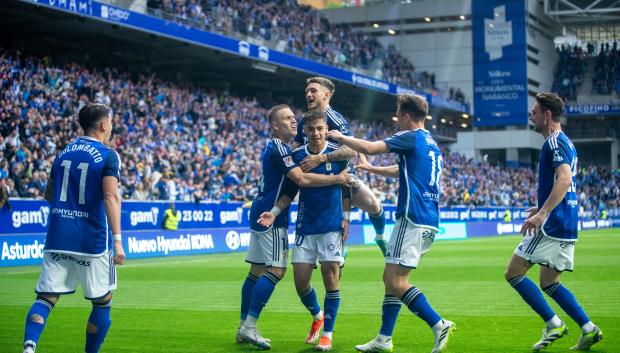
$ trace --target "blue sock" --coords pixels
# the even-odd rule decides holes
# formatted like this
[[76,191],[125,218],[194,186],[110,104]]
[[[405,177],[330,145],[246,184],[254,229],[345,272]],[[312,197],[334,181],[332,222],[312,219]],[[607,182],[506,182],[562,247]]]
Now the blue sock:
[[305,307],[309,310],[310,314],[314,316],[319,313],[321,309],[316,296],[316,292],[311,285],[310,287],[302,292],[297,293]]
[[555,315],[555,313],[544,298],[541,292],[535,284],[525,275],[510,278],[508,281],[513,288],[518,292],[526,303],[530,305],[535,312],[546,322],[552,319]]
[[30,345],[35,348],[42,333],[50,313],[54,306],[51,302],[44,298],[38,297],[28,312],[25,325],[24,346]]
[[258,279],[256,276],[249,272],[244,282],[242,287],[241,298],[241,308],[240,319],[245,320],[248,313],[252,295],[253,289]]
[[382,310],[382,323],[381,328],[379,334],[386,336],[392,336],[394,328],[399,312],[401,308],[401,301],[397,298],[390,294],[386,294],[383,301]]
[[428,302],[426,298],[419,289],[414,286],[412,286],[405,292],[401,298],[402,303],[404,303],[414,314],[418,316],[428,324],[431,328],[441,320],[441,317],[439,316]]
[[274,290],[276,285],[279,281],[279,278],[275,275],[269,272],[265,272],[259,279],[253,289],[251,301],[249,307],[248,315],[258,319],[262,310],[267,303]]
[[334,290],[332,291],[326,291],[326,294],[324,302],[324,327],[323,332],[333,332],[339,306],[340,300],[340,290]]
[[543,289],[550,297],[556,301],[559,305],[579,326],[582,326],[591,320],[589,318],[581,307],[577,301],[574,295],[568,289],[558,282],[550,286]]
[[380,212],[376,214],[372,215],[369,214],[369,218],[375,230],[376,234],[378,234],[383,235],[385,230],[385,222],[386,224],[385,215],[383,208],[381,208]]
[[94,326],[94,332],[89,332],[89,328],[87,328],[86,335],[85,353],[97,353],[104,341],[111,324],[110,313],[112,299],[104,303],[93,303],[93,307],[88,322],[88,326],[90,327]]

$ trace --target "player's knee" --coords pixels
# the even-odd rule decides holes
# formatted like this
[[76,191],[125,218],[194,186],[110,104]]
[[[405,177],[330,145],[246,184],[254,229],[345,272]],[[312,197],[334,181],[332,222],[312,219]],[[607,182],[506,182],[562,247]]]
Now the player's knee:
[[105,297],[91,300],[93,306],[99,306],[97,307],[104,306],[109,306],[111,303],[112,298],[112,294],[110,291]]
[[53,306],[55,306],[59,298],[59,296],[38,295],[37,295],[37,300],[41,299],[41,300],[45,301]]
[[286,272],[286,268],[275,267],[271,267],[268,271],[269,272],[276,276],[280,280],[282,280]]

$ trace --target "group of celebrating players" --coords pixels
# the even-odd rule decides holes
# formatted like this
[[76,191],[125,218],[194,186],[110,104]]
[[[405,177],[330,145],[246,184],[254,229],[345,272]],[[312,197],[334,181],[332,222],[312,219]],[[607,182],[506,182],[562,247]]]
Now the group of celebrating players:
[[[331,351],[335,323],[340,301],[339,284],[344,263],[344,246],[348,237],[350,209],[353,205],[367,212],[376,233],[376,241],[385,258],[383,278],[385,290],[379,334],[368,343],[354,346],[360,352],[393,352],[392,334],[402,303],[430,327],[434,335],[433,353],[443,352],[456,325],[437,313],[420,290],[409,282],[410,273],[429,250],[439,230],[439,183],[443,166],[441,151],[424,124],[429,111],[425,98],[411,94],[398,94],[395,117],[400,131],[384,140],[371,142],[353,137],[343,116],[329,106],[336,87],[328,78],[315,77],[307,79],[306,96],[308,110],[298,121],[288,105],[277,105],[270,109],[267,118],[273,134],[262,154],[262,172],[256,197],[250,210],[251,238],[246,260],[251,266],[241,290],[241,320],[235,339],[240,344],[249,343],[261,349],[271,349],[271,341],[261,336],[257,328],[258,319],[278,283],[284,276],[288,262],[288,208],[299,192],[294,249],[291,259],[297,293],[313,319],[306,341],[320,351]],[[113,291],[116,287],[115,264],[123,264],[125,257],[121,240],[119,181],[120,162],[117,153],[106,146],[112,131],[112,109],[102,104],[88,104],[79,111],[79,122],[85,134],[62,150],[52,165],[45,195],[52,207],[41,274],[36,287],[37,298],[27,314],[23,353],[34,353],[49,315],[60,295],[73,293],[79,283],[94,306],[87,323],[85,353],[98,352],[111,325],[110,312]],[[572,271],[574,248],[577,239],[576,150],[559,125],[564,103],[552,93],[539,93],[529,116],[534,129],[545,137],[539,162],[538,207],[533,207],[521,231],[524,237],[514,252],[506,271],[506,280],[545,322],[542,337],[532,348],[537,352],[567,334],[567,327],[547,303],[541,291],[525,274],[534,264],[540,264],[540,287],[581,327],[582,333],[573,349],[584,351],[602,339],[602,332],[588,317],[571,292],[559,282],[564,270]],[[358,155],[360,163],[355,168],[400,180],[395,225],[388,244],[384,238],[385,218],[381,204],[367,185],[356,177],[348,161]],[[398,163],[390,166],[372,166],[364,156],[394,152],[398,157]],[[326,292],[322,309],[310,280],[318,262]]]

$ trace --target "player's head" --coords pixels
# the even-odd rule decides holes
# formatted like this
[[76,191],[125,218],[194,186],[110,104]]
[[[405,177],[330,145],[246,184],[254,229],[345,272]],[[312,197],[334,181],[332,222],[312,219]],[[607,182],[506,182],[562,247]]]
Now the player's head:
[[80,109],[78,116],[80,125],[85,134],[85,135],[92,136],[104,142],[108,141],[112,132],[112,112],[111,108],[104,104],[96,103],[89,103]]
[[411,129],[412,123],[423,123],[428,115],[428,104],[424,97],[408,93],[406,94],[401,94],[397,95],[397,113],[396,111],[397,122],[401,130],[406,130]]
[[297,123],[294,114],[289,106],[285,104],[280,104],[272,107],[268,113],[268,119],[271,127],[274,132],[275,137],[287,142],[297,134]]
[[307,79],[307,86],[305,90],[306,96],[307,106],[308,110],[317,109],[324,111],[329,104],[331,98],[335,92],[335,86],[332,81],[326,78],[322,77],[312,77]]
[[328,131],[327,120],[325,114],[319,110],[313,109],[315,110],[310,110],[304,113],[304,132],[308,139],[309,144],[316,146],[322,146],[326,140],[326,136]]
[[552,93],[547,92],[537,93],[535,97],[536,101],[531,110],[529,119],[533,125],[536,132],[542,133],[549,125],[559,123],[564,109],[564,103],[560,97]]

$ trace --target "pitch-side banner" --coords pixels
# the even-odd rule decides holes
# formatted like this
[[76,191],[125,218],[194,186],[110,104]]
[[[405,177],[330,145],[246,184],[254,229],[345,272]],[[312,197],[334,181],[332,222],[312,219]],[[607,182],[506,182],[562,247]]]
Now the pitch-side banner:
[[528,116],[526,27],[526,7],[525,0],[472,0],[472,16],[474,99],[474,125],[481,126],[514,125],[526,125]]
[[469,106],[456,101],[450,101],[416,89],[401,86],[371,77],[352,72],[293,55],[271,49],[265,46],[257,45],[241,40],[170,21],[92,0],[21,0],[28,2],[50,7],[67,12],[74,13],[131,28],[170,37],[257,60],[291,68],[314,74],[326,76],[364,88],[392,94],[405,93],[414,93],[425,97],[431,105],[448,109],[469,113]]

